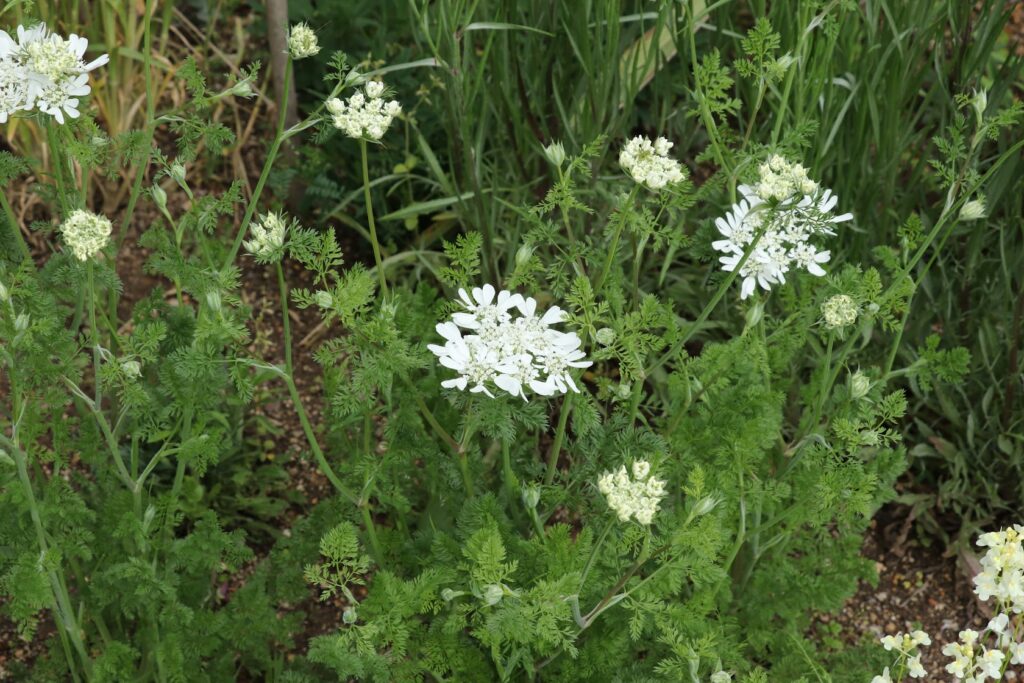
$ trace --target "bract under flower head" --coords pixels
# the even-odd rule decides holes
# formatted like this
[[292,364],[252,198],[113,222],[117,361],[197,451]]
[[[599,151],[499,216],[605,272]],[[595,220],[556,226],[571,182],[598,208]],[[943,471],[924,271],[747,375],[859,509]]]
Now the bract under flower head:
[[491,389],[496,387],[512,395],[527,399],[527,391],[544,396],[579,390],[571,374],[573,369],[589,367],[592,362],[584,360],[581,339],[573,332],[562,332],[551,326],[563,321],[564,314],[556,305],[538,316],[536,300],[504,290],[498,291],[489,284],[468,291],[459,289],[459,304],[463,310],[454,313],[450,320],[437,325],[437,332],[446,340],[443,345],[431,344],[427,347],[438,357],[441,364],[459,373],[458,377],[443,381],[441,386],[494,396]]

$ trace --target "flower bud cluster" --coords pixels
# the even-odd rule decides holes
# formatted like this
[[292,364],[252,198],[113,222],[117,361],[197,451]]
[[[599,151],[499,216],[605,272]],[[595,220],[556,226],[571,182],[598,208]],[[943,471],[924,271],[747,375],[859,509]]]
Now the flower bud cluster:
[[105,217],[83,210],[76,210],[69,215],[60,228],[66,243],[76,258],[82,261],[86,261],[101,251],[108,243],[112,228],[111,221]]
[[674,144],[662,136],[653,141],[638,135],[630,140],[621,151],[619,158],[619,164],[636,182],[653,190],[658,190],[666,186],[680,182],[685,178],[680,163],[667,155]]
[[598,482],[598,489],[605,497],[610,508],[615,511],[621,521],[625,522],[634,519],[641,524],[649,526],[658,510],[661,499],[666,495],[665,481],[652,475],[650,463],[644,460],[638,460],[633,463],[629,472],[624,465],[614,472],[607,472],[601,476]]
[[355,93],[346,100],[334,98],[327,101],[326,106],[333,118],[333,125],[344,132],[348,137],[367,139],[376,141],[381,139],[395,118],[401,111],[401,105],[395,100],[385,101],[383,97],[385,90],[384,84],[379,81],[369,81],[365,86],[363,91]]

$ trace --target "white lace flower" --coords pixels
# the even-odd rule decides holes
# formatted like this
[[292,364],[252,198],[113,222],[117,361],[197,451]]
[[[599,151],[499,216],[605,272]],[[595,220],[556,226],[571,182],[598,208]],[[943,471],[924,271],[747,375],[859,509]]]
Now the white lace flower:
[[629,473],[624,465],[614,472],[606,472],[598,479],[598,489],[605,497],[610,508],[615,511],[621,521],[626,522],[633,518],[642,525],[650,525],[659,507],[661,499],[666,495],[665,481],[651,475],[650,463],[643,460],[633,462]]
[[619,164],[636,182],[653,190],[658,190],[668,185],[682,181],[685,177],[679,162],[669,157],[668,152],[674,144],[662,137],[657,138],[653,143],[648,139],[641,136],[637,136],[628,141],[620,153]]
[[84,210],[76,210],[70,214],[62,224],[60,229],[64,236],[64,240],[76,258],[85,261],[101,251],[108,243],[112,228],[111,220]]
[[[42,23],[31,28],[17,27],[17,43],[5,31],[0,33],[0,122],[15,111],[35,109],[52,116],[63,125],[66,117],[79,118],[79,98],[89,95],[88,73],[107,63],[110,58],[105,54],[87,63],[83,59],[88,46],[88,40],[75,34],[65,38],[50,32]],[[23,78],[24,90],[3,85],[14,74]],[[20,106],[11,106],[19,102],[23,98]]]
[[299,60],[313,56],[321,52],[316,33],[304,22],[292,26],[288,39],[288,46],[291,57],[295,60]]
[[251,224],[250,228],[252,239],[243,242],[244,249],[262,262],[269,263],[279,260],[283,254],[283,247],[288,226],[283,216],[277,213],[270,212]]
[[726,254],[719,259],[725,271],[733,271],[756,239],[756,244],[740,272],[742,279],[741,298],[747,298],[758,286],[769,291],[773,284],[785,283],[785,274],[792,269],[801,269],[819,277],[825,275],[822,265],[830,260],[831,252],[819,248],[809,240],[822,235],[834,235],[834,225],[852,219],[852,214],[832,215],[838,199],[830,190],[820,188],[818,184],[807,177],[806,170],[798,164],[790,164],[780,157],[776,156],[760,166],[760,181],[752,186],[742,185],[738,188],[743,198],[715,223],[723,238],[712,242],[713,249]]
[[711,675],[710,679],[710,683],[729,683],[733,680],[731,674],[723,670],[719,670]]
[[446,340],[444,345],[429,344],[428,348],[439,358],[441,364],[458,372],[459,377],[441,382],[444,387],[483,393],[492,397],[491,384],[509,394],[527,399],[527,391],[543,396],[580,390],[571,375],[571,370],[589,367],[592,363],[584,359],[581,340],[575,333],[556,330],[552,326],[563,321],[564,313],[557,305],[537,316],[537,301],[505,290],[497,291],[490,284],[470,290],[459,289],[459,304],[463,309],[452,314],[451,320],[438,325],[436,330]]
[[928,674],[921,661],[920,655],[915,656],[911,657],[907,660],[907,668],[909,675],[913,678],[923,678]]
[[370,80],[365,86],[363,92],[356,92],[345,101],[335,97],[327,101],[326,106],[333,118],[333,125],[351,138],[362,138],[376,141],[381,139],[395,118],[401,111],[401,107],[396,100],[386,101],[383,98],[385,88],[382,82]]

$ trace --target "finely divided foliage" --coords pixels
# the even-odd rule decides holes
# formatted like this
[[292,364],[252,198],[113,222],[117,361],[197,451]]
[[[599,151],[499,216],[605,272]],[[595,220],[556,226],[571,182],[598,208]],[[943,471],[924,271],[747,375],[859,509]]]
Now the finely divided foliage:
[[[921,396],[946,391],[971,369],[971,355],[934,335],[919,345],[903,335],[919,313],[915,300],[948,239],[989,226],[1019,147],[1004,144],[1022,108],[997,109],[1005,87],[958,96],[931,175],[907,169],[928,192],[896,208],[865,202],[846,135],[854,124],[881,136],[877,100],[856,124],[867,83],[823,69],[840,58],[843,20],[886,27],[871,3],[772,3],[756,21],[726,2],[696,12],[689,3],[545,3],[524,14],[518,3],[420,3],[372,10],[390,20],[369,30],[349,15],[312,19],[273,34],[283,100],[267,118],[258,63],[217,68],[225,50],[198,51],[181,63],[155,52],[204,29],[216,37],[228,3],[205,15],[146,0],[121,11],[110,3],[38,4],[53,27],[32,20],[0,35],[0,120],[15,152],[0,153],[0,476],[0,607],[38,656],[13,674],[32,681],[543,681],[828,682],[930,680],[923,653],[941,647],[950,677],[993,681],[1024,660],[1024,526],[983,534],[976,594],[995,608],[985,631],[963,630],[955,643],[915,630],[840,650],[816,631],[814,615],[838,609],[875,567],[861,552],[864,534],[909,464],[902,433]],[[55,32],[95,15],[114,61],[91,55],[86,38]],[[330,47],[344,29],[366,59],[355,63]],[[864,57],[931,61],[902,44]],[[913,159],[929,152],[915,122],[903,131]],[[254,159],[259,178],[223,178]],[[295,121],[288,106],[296,76],[302,101]],[[228,154],[254,129],[257,148]],[[20,19],[29,11],[16,1],[0,9]],[[121,77],[141,68],[137,94]],[[850,250],[867,233],[873,249]]]

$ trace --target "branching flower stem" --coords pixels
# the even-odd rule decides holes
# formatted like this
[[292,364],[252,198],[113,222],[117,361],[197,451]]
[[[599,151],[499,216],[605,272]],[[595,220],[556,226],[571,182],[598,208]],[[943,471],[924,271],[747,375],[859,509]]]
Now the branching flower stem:
[[359,505],[359,500],[339,478],[327,460],[319,444],[294,381],[294,372],[292,350],[292,340],[288,299],[288,290],[280,260],[276,265],[282,312],[285,354],[285,370],[275,367],[271,368],[280,375],[285,382],[308,443],[321,470],[338,492],[352,504]]
[[285,128],[289,92],[291,88],[292,70],[292,60],[290,55],[287,60],[282,100],[278,107],[278,120],[274,138],[269,150],[256,186],[250,199],[231,248],[222,265],[222,270],[226,270],[234,263],[257,207],[264,187],[268,179],[275,160],[284,141],[288,136]]

